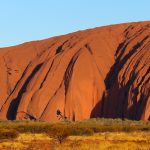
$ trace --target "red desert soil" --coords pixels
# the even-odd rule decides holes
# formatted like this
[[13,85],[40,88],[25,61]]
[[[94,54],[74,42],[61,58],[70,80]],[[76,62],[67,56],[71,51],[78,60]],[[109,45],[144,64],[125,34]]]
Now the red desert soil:
[[29,42],[16,46],[5,48],[0,48],[0,119],[20,120],[33,119],[44,121],[57,121],[56,111],[59,109],[61,112],[71,120],[80,120],[95,117],[118,118],[125,118],[139,120],[150,120],[150,21],[144,21],[146,22],[131,23],[106,26],[73,33],[66,35],[50,38],[45,40]]

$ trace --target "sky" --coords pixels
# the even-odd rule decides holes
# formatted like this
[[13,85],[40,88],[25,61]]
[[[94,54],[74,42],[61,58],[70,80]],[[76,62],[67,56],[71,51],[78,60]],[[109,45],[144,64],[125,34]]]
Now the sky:
[[90,28],[112,24],[115,24],[127,22],[134,22],[141,21],[150,20],[150,0],[0,0],[0,47],[6,47],[15,45],[29,41],[44,39],[54,36],[56,36]]

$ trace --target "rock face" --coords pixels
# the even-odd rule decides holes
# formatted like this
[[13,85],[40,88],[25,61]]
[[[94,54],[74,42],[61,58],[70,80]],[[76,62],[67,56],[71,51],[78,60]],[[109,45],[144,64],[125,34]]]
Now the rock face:
[[59,109],[62,113],[65,116],[71,120],[80,120],[95,117],[118,118],[125,118],[139,120],[150,120],[150,21],[145,22],[130,23],[103,27],[77,32],[62,36],[52,38],[45,40],[26,43],[17,46],[6,48],[0,48],[0,55],[0,119],[20,120],[33,119],[44,121],[57,121],[56,111]]

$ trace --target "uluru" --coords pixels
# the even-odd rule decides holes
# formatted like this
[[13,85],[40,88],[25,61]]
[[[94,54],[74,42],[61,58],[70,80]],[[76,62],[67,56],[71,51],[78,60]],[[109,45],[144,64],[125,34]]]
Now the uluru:
[[56,113],[58,109],[59,111],[70,120],[75,121],[92,118],[116,118],[136,120],[150,120],[150,21],[127,23],[122,24],[105,26],[76,32],[39,41],[34,41],[15,46],[3,48],[0,48],[0,119],[5,120],[27,120],[54,121],[58,121]]

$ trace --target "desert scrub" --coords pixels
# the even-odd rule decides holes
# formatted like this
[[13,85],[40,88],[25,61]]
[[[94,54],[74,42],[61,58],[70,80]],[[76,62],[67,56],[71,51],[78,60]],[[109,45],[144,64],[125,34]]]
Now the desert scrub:
[[7,139],[14,139],[18,137],[19,136],[19,132],[15,130],[11,129],[4,129],[0,130],[0,140]]
[[79,126],[70,124],[66,124],[62,123],[63,124],[56,124],[56,125],[51,127],[49,131],[48,130],[47,135],[51,138],[52,138],[56,140],[61,144],[63,142],[70,136],[83,135],[87,136],[88,135],[93,135],[94,131],[89,128],[85,126]]
[[124,132],[143,131],[150,131],[150,121],[133,121],[129,120],[113,119],[94,118],[92,119],[74,122],[68,122],[65,121],[57,123],[49,122],[28,121],[0,121],[0,130],[7,129],[7,130],[12,129],[16,130],[20,133],[46,133],[50,131],[54,126],[56,127],[62,125],[60,126],[65,126],[69,129],[67,130],[71,130],[72,135],[92,135],[93,133],[110,132]]
[[18,132],[23,133],[28,133],[26,132],[33,133],[42,133],[47,132],[51,129],[52,125],[53,127],[54,125],[46,123],[44,124],[45,123],[41,123],[37,122],[39,123],[34,123],[22,124],[15,126],[15,128]]
[[70,130],[68,130],[67,126],[63,125],[59,125],[52,127],[47,133],[47,135],[51,138],[52,138],[58,141],[60,144],[66,140],[71,133]]
[[94,133],[94,131],[89,127],[85,125],[75,124],[70,124],[68,127],[68,129],[70,133],[70,135],[73,135],[75,136],[78,135],[76,136],[80,135],[84,135],[88,136],[89,135],[93,135]]

